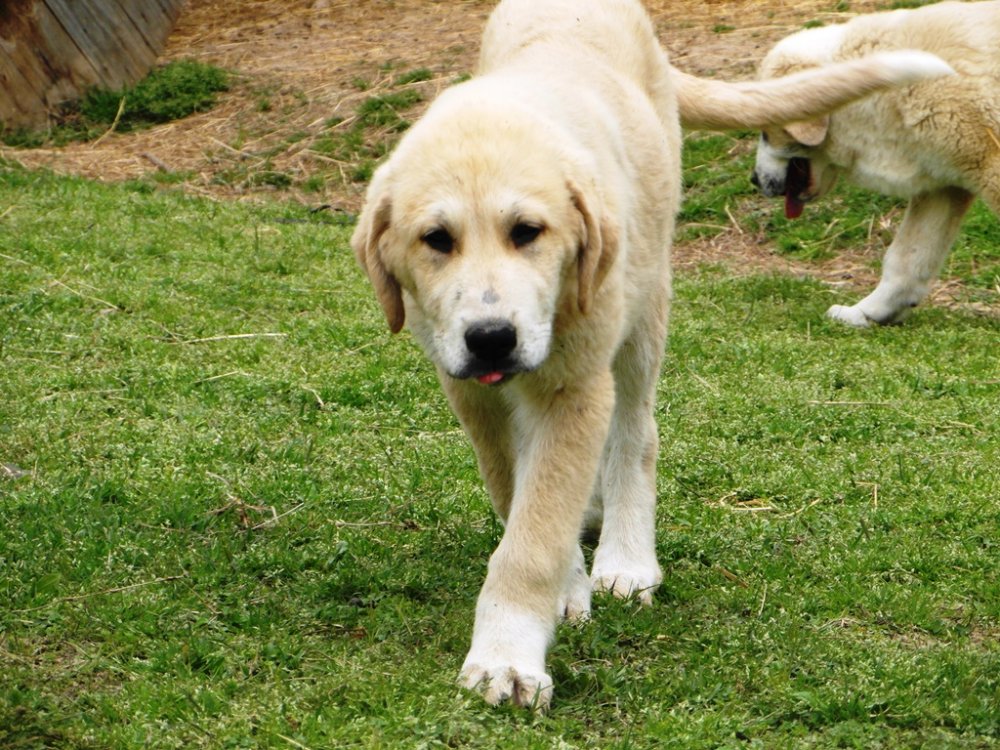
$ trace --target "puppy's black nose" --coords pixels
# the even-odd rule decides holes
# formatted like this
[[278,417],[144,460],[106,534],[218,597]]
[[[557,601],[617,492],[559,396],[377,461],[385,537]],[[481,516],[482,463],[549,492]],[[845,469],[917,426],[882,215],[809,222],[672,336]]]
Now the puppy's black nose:
[[755,170],[751,174],[750,180],[752,185],[757,188],[760,188],[760,182],[757,174]]
[[490,361],[502,360],[510,354],[517,345],[517,336],[516,329],[509,321],[500,319],[491,319],[474,323],[465,332],[465,340],[468,350],[479,359]]

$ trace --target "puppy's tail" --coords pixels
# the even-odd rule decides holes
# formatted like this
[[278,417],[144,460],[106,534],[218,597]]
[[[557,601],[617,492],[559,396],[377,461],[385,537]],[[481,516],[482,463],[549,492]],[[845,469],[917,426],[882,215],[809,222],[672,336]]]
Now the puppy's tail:
[[915,84],[923,81],[956,73],[945,61],[931,54],[913,50],[878,53],[859,59],[816,67],[782,77],[763,81],[732,83],[695,77],[672,67],[671,76],[676,90],[682,126],[686,128],[720,130],[738,128],[760,129],[765,127],[814,118],[873,92],[896,86]]

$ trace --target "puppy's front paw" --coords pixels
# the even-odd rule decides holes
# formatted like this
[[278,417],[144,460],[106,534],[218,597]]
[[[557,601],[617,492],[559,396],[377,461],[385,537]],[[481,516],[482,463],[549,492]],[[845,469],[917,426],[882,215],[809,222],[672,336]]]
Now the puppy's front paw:
[[471,646],[458,679],[459,685],[478,692],[491,706],[506,702],[539,710],[547,709],[554,689],[552,680],[545,670],[545,654],[555,617],[550,622],[531,613],[506,606],[487,596],[481,596],[477,606],[477,614]]
[[543,711],[547,709],[551,701],[553,686],[551,677],[543,671],[534,671],[502,663],[488,664],[471,663],[467,660],[460,674],[458,682],[463,687],[480,693],[486,702],[494,706],[509,701],[516,706],[527,707],[537,711]]
[[594,592],[609,592],[620,598],[636,597],[643,605],[651,605],[653,594],[662,580],[662,572],[656,562],[644,563],[608,556],[602,557],[599,553],[595,558],[591,576]]
[[859,307],[858,305],[852,306],[833,305],[826,312],[827,317],[850,326],[861,328],[869,327],[872,322]]

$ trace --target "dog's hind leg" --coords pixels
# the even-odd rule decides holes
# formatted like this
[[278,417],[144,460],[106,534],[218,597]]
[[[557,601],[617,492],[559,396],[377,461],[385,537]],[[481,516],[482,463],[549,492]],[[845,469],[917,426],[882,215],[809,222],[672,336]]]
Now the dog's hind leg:
[[922,194],[911,199],[900,227],[884,257],[882,274],[879,284],[873,292],[853,306],[833,305],[827,312],[828,317],[855,327],[866,327],[873,323],[884,324],[899,322],[914,307],[926,297],[932,284],[937,277],[960,228],[961,222],[974,197],[971,193],[963,189],[951,187]]
[[651,603],[653,593],[663,578],[655,552],[656,467],[658,440],[654,411],[656,391],[666,334],[668,295],[667,290],[622,348],[615,361],[616,390],[616,406],[602,462],[600,484],[604,512],[599,544],[595,552],[591,576],[595,591],[608,591],[620,597],[637,596],[642,603]]
[[991,139],[991,146],[994,150],[986,168],[980,173],[980,196],[996,217],[1000,218],[1000,140],[990,129]]

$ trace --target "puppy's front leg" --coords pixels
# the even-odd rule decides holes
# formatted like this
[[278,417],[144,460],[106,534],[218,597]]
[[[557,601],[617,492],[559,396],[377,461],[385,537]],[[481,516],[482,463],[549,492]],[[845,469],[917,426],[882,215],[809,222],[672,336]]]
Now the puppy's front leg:
[[[499,393],[467,380],[455,380],[442,371],[439,375],[445,391],[476,451],[479,468],[497,515],[506,524],[513,496],[514,473],[513,466],[513,426],[510,403]],[[590,611],[590,581],[587,575],[582,550],[577,546],[574,559],[563,590],[558,611],[569,620],[582,620],[588,618]]]
[[452,407],[474,447],[479,469],[495,511],[505,524],[509,514],[513,493],[513,429],[511,407],[502,394],[469,380],[455,380],[439,369],[439,379]]
[[899,321],[928,294],[958,233],[962,219],[972,202],[973,194],[959,188],[947,188],[916,196],[911,199],[899,229],[883,260],[883,270],[880,282],[872,293],[853,306],[833,305],[827,312],[828,317],[856,327],[866,327],[872,323],[887,324]]
[[472,643],[459,678],[461,685],[480,691],[489,703],[496,704],[509,700],[518,705],[546,708],[552,695],[552,680],[545,670],[545,657],[568,583],[579,573],[578,534],[595,479],[614,404],[614,383],[609,371],[585,381],[544,393],[537,388],[538,380],[528,376],[509,384],[515,433],[517,437],[513,499],[504,536],[490,560],[487,577],[477,603]]

